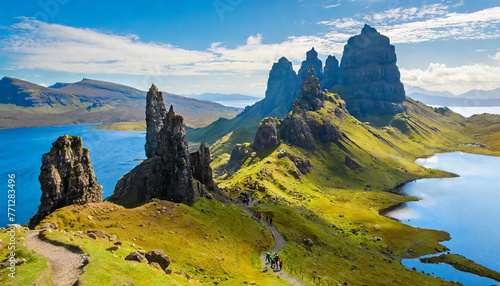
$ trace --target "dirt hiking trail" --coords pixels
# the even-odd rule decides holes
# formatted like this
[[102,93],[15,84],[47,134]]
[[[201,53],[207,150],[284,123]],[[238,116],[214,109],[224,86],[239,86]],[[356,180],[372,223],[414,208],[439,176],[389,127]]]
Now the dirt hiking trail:
[[26,247],[31,250],[35,250],[37,254],[45,256],[48,260],[49,267],[53,270],[52,282],[54,286],[69,286],[78,285],[78,279],[81,273],[86,260],[85,257],[80,254],[72,252],[63,246],[58,246],[42,240],[39,237],[40,230],[30,230],[27,236]]
[[[283,238],[277,229],[274,225],[270,225],[265,219],[258,220],[258,218],[252,213],[248,207],[243,207],[243,206],[239,208],[246,213],[252,218],[257,221],[270,230],[273,236],[275,243],[274,247],[269,251],[273,252],[277,252],[287,245]],[[274,270],[269,267],[269,263],[266,262],[265,257],[265,253],[260,256],[261,263],[266,271],[274,271],[274,273],[290,283],[291,284],[297,286],[305,286],[310,285],[298,280],[294,277],[282,270]],[[250,205],[254,205],[257,201],[254,199]]]

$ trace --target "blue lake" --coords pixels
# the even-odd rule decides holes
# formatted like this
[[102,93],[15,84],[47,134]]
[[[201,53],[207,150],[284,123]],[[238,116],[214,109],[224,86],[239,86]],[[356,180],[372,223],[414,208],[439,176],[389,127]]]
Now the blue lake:
[[[407,203],[385,215],[416,227],[443,230],[450,233],[452,240],[441,243],[450,249],[450,253],[459,254],[500,273],[500,157],[477,155],[458,152],[452,153],[438,154],[426,159],[418,159],[417,163],[425,167],[449,171],[461,176],[456,178],[426,179],[419,180],[405,184],[402,189],[405,194],[420,197],[420,201]],[[402,261],[405,266],[430,273],[448,280],[461,282],[467,285],[499,285],[500,282],[456,270],[448,265],[423,264],[416,259]]]
[[42,155],[50,151],[52,144],[58,137],[66,134],[76,136],[82,136],[83,146],[89,149],[91,161],[98,181],[103,187],[103,198],[110,196],[113,192],[118,179],[141,162],[134,160],[140,158],[145,159],[144,147],[145,141],[145,132],[129,131],[114,131],[89,129],[93,124],[80,125],[0,130],[0,186],[2,190],[0,194],[0,226],[4,227],[8,224],[7,211],[8,174],[12,173],[16,174],[16,205],[15,209],[16,219],[15,223],[24,224],[37,212],[40,201],[41,193],[38,177],[40,173]]

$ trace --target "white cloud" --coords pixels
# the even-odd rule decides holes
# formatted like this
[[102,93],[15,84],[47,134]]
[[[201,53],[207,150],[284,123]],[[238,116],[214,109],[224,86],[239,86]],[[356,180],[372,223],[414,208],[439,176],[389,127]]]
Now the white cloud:
[[495,53],[497,54],[492,55],[488,55],[488,57],[494,60],[499,61],[500,61],[500,52]]
[[44,87],[46,87],[48,86],[44,83],[41,83],[37,85]]
[[143,75],[205,75],[239,73],[246,74],[257,72],[267,72],[275,61],[284,56],[293,61],[299,62],[305,59],[305,52],[313,46],[325,53],[341,52],[341,45],[332,43],[336,35],[330,35],[328,39],[312,36],[290,37],[281,43],[273,44],[262,44],[263,35],[259,33],[248,37],[245,45],[229,48],[225,46],[220,42],[214,42],[205,51],[188,50],[168,44],[150,43],[141,42],[137,35],[121,35],[107,34],[91,29],[77,28],[55,24],[51,24],[23,17],[22,22],[13,25],[9,28],[13,34],[0,40],[0,50],[9,54],[14,60],[14,64],[21,69],[37,69],[78,73],[97,73]]
[[417,86],[430,90],[439,91],[449,91],[456,94],[460,94],[468,91],[472,89],[488,90],[500,87],[500,67],[480,64],[468,65],[456,67],[448,67],[444,64],[436,63],[431,63],[426,70],[416,69],[408,69],[400,68],[402,82],[406,85]]
[[321,6],[326,9],[333,8],[337,7],[341,5],[340,3],[336,3],[338,4],[325,5]]
[[261,35],[260,33],[255,36],[251,36],[247,38],[247,44],[248,46],[255,45],[260,45],[262,42],[262,33]]
[[456,40],[467,39],[491,39],[500,37],[498,30],[500,27],[500,7],[495,7],[468,13],[462,13],[450,12],[450,7],[440,4],[435,4],[431,5],[425,5],[419,8],[413,7],[404,9],[399,7],[378,13],[372,14],[357,14],[352,18],[335,19],[327,21],[320,21],[319,24],[330,28],[332,32],[339,33],[351,33],[359,28],[363,23],[368,23],[377,27],[377,30],[390,38],[392,43],[411,43],[438,40],[447,40],[452,39]]

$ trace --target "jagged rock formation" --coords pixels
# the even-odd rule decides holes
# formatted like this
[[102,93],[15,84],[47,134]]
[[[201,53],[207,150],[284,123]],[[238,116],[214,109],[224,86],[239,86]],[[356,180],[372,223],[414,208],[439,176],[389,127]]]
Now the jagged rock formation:
[[276,147],[280,144],[280,140],[278,136],[278,132],[277,125],[279,121],[275,118],[270,117],[262,120],[259,126],[253,142],[250,147],[255,151],[259,151]]
[[26,226],[33,228],[48,215],[60,208],[74,204],[81,205],[92,202],[102,202],[102,186],[98,183],[94,174],[94,170],[90,160],[88,148],[82,148],[82,142],[81,137],[65,135],[60,137],[52,144],[53,146],[50,151],[42,156],[42,161],[41,172],[39,178],[42,192],[41,201],[38,211],[30,220]]
[[307,111],[314,111],[320,109],[325,105],[323,103],[324,97],[323,93],[320,87],[318,78],[314,76],[314,68],[310,68],[301,88],[301,92],[298,100],[294,104],[295,107],[299,107]]
[[320,81],[321,88],[324,90],[329,90],[337,84],[339,79],[340,72],[339,61],[335,58],[337,57],[329,55],[325,62],[324,72],[323,73],[323,77]]
[[303,83],[306,78],[309,71],[312,67],[314,70],[314,76],[320,80],[323,78],[323,70],[322,61],[318,59],[318,54],[313,47],[310,51],[306,52],[306,60],[302,62],[301,68],[299,69],[298,74],[298,82],[299,90]]
[[210,155],[209,150],[203,142],[196,152],[189,154],[185,135],[185,127],[182,116],[175,113],[171,106],[163,121],[163,126],[157,136],[157,147],[153,156],[143,162],[121,178],[115,187],[114,194],[105,200],[128,207],[133,207],[145,203],[154,198],[181,203],[191,204],[196,197],[205,196],[210,196],[208,191],[212,191],[215,196],[221,200],[225,198],[213,180],[210,165]]
[[163,126],[163,122],[166,115],[166,109],[164,103],[162,91],[161,93],[153,83],[146,96],[146,139],[145,150],[147,158],[151,158],[154,154],[157,147],[157,137],[159,132]]
[[[342,119],[344,113],[347,114],[344,103],[338,96],[327,95],[320,90],[319,81],[314,75],[314,68],[311,68],[308,73],[302,86],[301,93],[298,99],[294,102],[292,111],[281,120],[274,118],[267,118],[263,119],[251,144],[236,144],[232,150],[230,158],[225,168],[227,172],[232,173],[238,169],[245,161],[256,152],[267,150],[271,150],[279,146],[282,140],[291,145],[310,150],[316,149],[319,143],[337,142],[345,136],[333,122],[332,118],[328,115],[317,116],[307,113],[317,111],[325,106],[325,101],[336,103],[336,109],[332,109],[332,115]],[[297,166],[301,173],[307,173],[311,167],[310,162],[301,159],[288,153],[282,149],[278,158],[287,157]]]
[[218,187],[213,180],[212,169],[210,166],[211,160],[210,152],[209,147],[205,146],[205,142],[202,142],[198,150],[189,154],[190,163],[192,172],[193,178],[203,185],[209,191],[213,193],[217,199],[221,199],[223,195]]
[[[293,112],[289,114],[282,120],[280,128],[280,135],[283,140],[293,145],[301,147],[310,150],[315,149],[317,145],[316,141],[324,142],[335,142],[341,138],[341,134],[337,126],[333,125],[330,117],[314,118],[305,115],[304,111],[316,111],[322,108],[325,100],[335,101],[335,99],[324,94],[321,90],[318,79],[313,75],[315,71],[311,68],[304,82],[299,98],[294,104],[294,108]],[[341,104],[338,108],[342,108]]]
[[345,92],[341,95],[346,102],[347,108],[352,115],[361,118],[372,115],[392,115],[405,111],[402,103],[405,99],[405,93],[403,85],[400,80],[400,74],[396,62],[395,46],[391,45],[388,37],[382,35],[373,28],[367,25],[361,30],[361,34],[350,38],[345,46],[340,67],[340,74],[339,83],[345,86]]

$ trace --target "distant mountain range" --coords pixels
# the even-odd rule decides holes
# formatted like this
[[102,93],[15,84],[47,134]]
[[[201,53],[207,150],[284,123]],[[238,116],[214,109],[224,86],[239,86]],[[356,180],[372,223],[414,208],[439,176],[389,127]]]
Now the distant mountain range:
[[216,102],[227,101],[244,101],[242,100],[248,101],[253,100],[257,101],[263,99],[262,97],[251,96],[247,95],[239,94],[231,94],[211,93],[206,92],[198,95],[182,95],[182,96],[199,100],[204,100]]
[[[144,110],[146,92],[124,85],[85,78],[78,82],[72,83],[57,83],[48,88],[26,81],[9,77],[5,77],[0,80],[0,129],[13,128],[80,124],[85,123],[134,121],[143,121],[145,117]],[[175,106],[177,112],[185,117],[187,125],[195,128],[204,126],[220,118],[232,118],[242,111],[238,108],[224,106],[217,103],[189,98],[164,92],[164,99],[167,106],[171,104]]]
[[437,91],[430,91],[419,87],[409,86],[405,87],[407,96],[429,105],[436,105],[453,107],[460,106],[474,107],[485,106],[500,106],[500,88],[489,90],[472,90],[459,95],[453,95],[452,93],[445,91],[441,92]]

